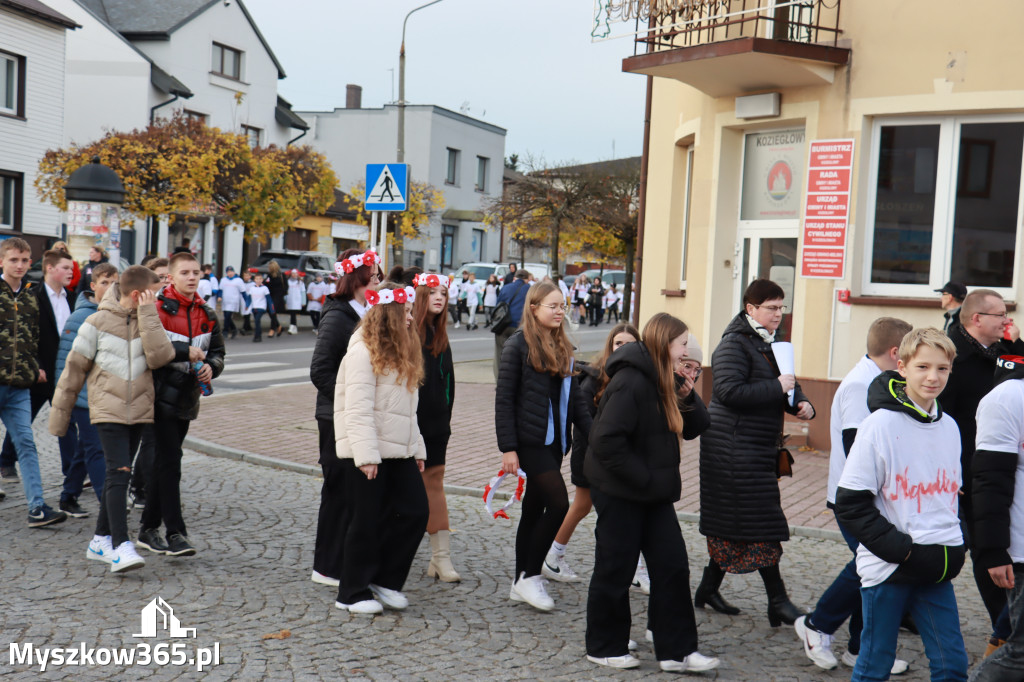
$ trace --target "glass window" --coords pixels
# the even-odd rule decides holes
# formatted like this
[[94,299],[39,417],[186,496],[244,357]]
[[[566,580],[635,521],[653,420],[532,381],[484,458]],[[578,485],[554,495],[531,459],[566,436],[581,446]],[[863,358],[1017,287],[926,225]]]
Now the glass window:
[[441,265],[442,269],[451,269],[453,262],[454,243],[455,233],[455,226],[451,225],[442,225],[442,231],[441,258]]
[[243,124],[241,127],[244,135],[247,137],[250,147],[253,148],[259,146],[260,142],[261,129]]
[[0,176],[0,228],[7,229],[14,229],[15,223],[14,211],[15,203],[16,183],[15,178]]
[[690,218],[690,209],[692,190],[692,179],[694,151],[693,147],[688,147],[685,153],[685,180],[683,196],[683,212],[681,229],[682,229],[681,242],[682,246],[681,261],[681,287],[685,288],[687,279],[686,270],[687,246]]
[[936,195],[936,179],[940,132],[939,125],[884,126],[880,133],[871,281],[877,283],[929,284],[930,267]]
[[487,192],[487,176],[489,163],[489,159],[485,157],[477,156],[477,177],[475,189],[481,192]]
[[242,52],[238,50],[213,42],[212,62],[211,69],[214,73],[238,80],[241,80],[241,64]]
[[471,251],[474,257],[478,262],[484,260],[484,230],[474,228],[472,234]]
[[879,122],[875,127],[876,161],[872,169],[873,205],[869,207],[870,261],[864,290],[867,294],[932,296],[931,290],[952,279],[968,286],[1011,290],[1016,282],[1014,269],[1024,148],[1024,121],[1004,117],[987,119],[947,117],[930,121],[916,121],[903,126],[899,121]]
[[23,71],[23,58],[9,53],[0,52],[0,112],[17,115],[25,115],[21,109],[24,100],[23,95],[24,85],[22,81]]
[[805,133],[803,128],[751,133],[745,136],[740,217],[742,221],[787,220],[798,220],[800,216],[804,170],[806,159]]
[[458,164],[459,150],[448,148],[447,151],[447,169],[445,182],[448,184],[454,185],[458,183]]

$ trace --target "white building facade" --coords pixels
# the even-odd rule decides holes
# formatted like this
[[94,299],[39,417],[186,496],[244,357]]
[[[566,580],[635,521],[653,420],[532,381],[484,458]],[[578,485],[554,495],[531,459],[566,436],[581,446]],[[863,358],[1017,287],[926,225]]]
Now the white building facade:
[[[410,182],[425,182],[440,190],[445,198],[445,207],[417,237],[405,240],[403,264],[436,271],[452,272],[463,263],[477,261],[496,262],[501,250],[499,233],[483,223],[483,212],[488,202],[501,196],[506,129],[435,105],[407,105],[405,109],[405,161],[409,166]],[[310,125],[308,143],[326,156],[346,191],[365,178],[365,164],[394,162],[397,156],[398,106],[387,105],[379,109],[362,109],[356,102],[354,107],[324,112],[301,111],[297,113]]]
[[37,1],[23,3],[12,0],[0,7],[0,239],[16,236],[24,238],[32,245],[33,257],[38,258],[47,245],[61,236],[61,214],[57,208],[39,201],[34,186],[40,160],[47,150],[59,148],[62,142],[64,118],[64,62],[67,31],[77,27],[72,19]]

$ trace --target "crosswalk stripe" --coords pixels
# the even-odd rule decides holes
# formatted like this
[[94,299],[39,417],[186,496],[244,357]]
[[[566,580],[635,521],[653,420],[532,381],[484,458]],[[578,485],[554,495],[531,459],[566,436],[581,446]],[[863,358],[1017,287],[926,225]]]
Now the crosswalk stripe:
[[286,365],[286,363],[276,362],[264,362],[232,363],[228,357],[225,367],[226,370],[237,371],[248,370],[271,367],[281,367]]
[[259,382],[261,383],[289,379],[295,379],[301,377],[308,377],[310,371],[308,367],[302,367],[273,371],[259,372],[261,371],[236,373],[227,371],[220,376],[217,381],[232,383]]

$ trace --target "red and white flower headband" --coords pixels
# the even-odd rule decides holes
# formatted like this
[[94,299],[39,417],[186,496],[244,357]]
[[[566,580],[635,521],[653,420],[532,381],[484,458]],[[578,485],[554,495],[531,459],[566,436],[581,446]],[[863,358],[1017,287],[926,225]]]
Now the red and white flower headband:
[[429,273],[422,273],[415,276],[413,282],[415,286],[424,286],[433,288],[442,287],[446,289],[450,289],[450,278],[444,275]]
[[340,276],[352,273],[357,268],[363,266],[368,266],[372,267],[381,263],[381,258],[374,250],[369,250],[360,255],[355,255],[341,261],[336,262],[334,266],[335,272]]
[[510,496],[506,503],[497,511],[493,511],[492,505],[496,490],[506,477],[505,471],[499,471],[498,475],[492,478],[486,487],[484,493],[483,498],[487,512],[492,515],[494,519],[501,518],[510,519],[507,511],[515,501],[522,499],[524,492],[526,480],[526,475],[521,469],[517,469],[517,486],[514,492]]
[[378,291],[368,290],[365,293],[365,298],[368,305],[373,306],[379,304],[399,303],[403,304],[407,302],[411,303],[415,301],[415,288],[408,286],[401,289],[382,289]]

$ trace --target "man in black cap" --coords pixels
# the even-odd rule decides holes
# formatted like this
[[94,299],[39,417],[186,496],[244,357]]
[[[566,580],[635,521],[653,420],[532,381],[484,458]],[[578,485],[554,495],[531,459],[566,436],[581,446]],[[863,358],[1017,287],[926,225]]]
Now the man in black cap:
[[944,315],[945,321],[943,331],[948,334],[951,327],[959,323],[959,317],[960,309],[964,300],[967,295],[967,289],[965,285],[959,282],[949,281],[940,289],[935,290],[937,293],[941,293],[941,306],[945,312]]

